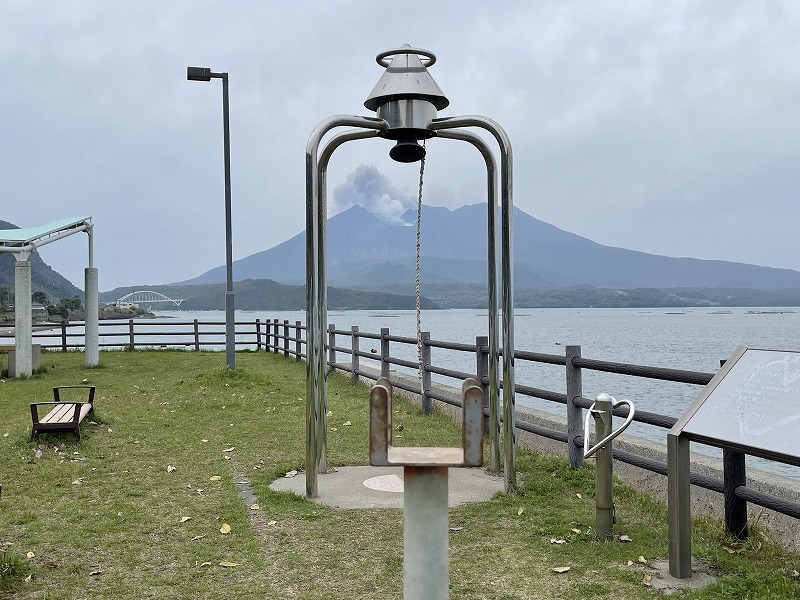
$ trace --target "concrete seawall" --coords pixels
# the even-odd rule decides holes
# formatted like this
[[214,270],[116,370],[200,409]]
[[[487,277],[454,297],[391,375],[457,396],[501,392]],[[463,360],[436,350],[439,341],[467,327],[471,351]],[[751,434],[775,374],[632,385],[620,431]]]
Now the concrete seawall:
[[[750,523],[757,523],[787,547],[800,552],[800,520],[748,503],[748,519]],[[667,503],[667,477],[626,463],[614,461],[614,473],[623,481],[640,491],[648,493],[663,502]],[[791,501],[800,500],[800,481],[779,476],[756,469],[748,468],[747,477],[747,487]],[[635,436],[623,434],[614,440],[614,447],[655,460],[666,463],[666,445]],[[722,494],[692,485],[691,490],[691,509],[693,515],[710,515],[724,518],[724,502]],[[517,429],[517,442],[521,446],[538,452],[567,457],[567,448],[564,443]],[[525,421],[554,430],[566,432],[566,416],[559,415],[517,406],[517,420]],[[694,452],[691,456],[691,469],[693,473],[698,473],[719,479],[723,479],[722,460]],[[460,399],[460,389],[434,382],[432,386],[437,392],[456,399]],[[461,416],[459,408],[435,401],[433,406],[460,422]],[[391,378],[412,385],[419,385],[416,376],[391,371]],[[420,407],[421,396],[395,387],[396,392]],[[373,373],[379,377],[380,371],[362,367],[362,371]],[[371,385],[372,381],[360,378],[365,385]]]

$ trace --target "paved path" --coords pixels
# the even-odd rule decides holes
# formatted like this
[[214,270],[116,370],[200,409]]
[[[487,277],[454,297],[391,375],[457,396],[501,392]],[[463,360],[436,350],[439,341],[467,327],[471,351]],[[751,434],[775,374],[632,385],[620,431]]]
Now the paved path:
[[[314,501],[331,506],[346,509],[373,508],[403,508],[403,467],[340,466],[336,471],[319,475],[318,480],[318,496]],[[495,477],[478,468],[450,468],[449,473],[449,507],[468,503],[488,501],[497,493],[503,491],[504,483],[502,477]],[[300,473],[294,477],[278,479],[270,484],[270,488],[276,491],[286,491],[305,496],[306,477],[304,473]]]

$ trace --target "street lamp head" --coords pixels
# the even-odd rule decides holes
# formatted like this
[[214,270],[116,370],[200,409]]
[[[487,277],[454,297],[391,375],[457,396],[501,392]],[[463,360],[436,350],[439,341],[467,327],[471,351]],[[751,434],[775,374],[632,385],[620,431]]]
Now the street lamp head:
[[187,80],[194,81],[210,81],[211,77],[211,69],[202,67],[193,67],[189,66],[191,67],[187,67]]

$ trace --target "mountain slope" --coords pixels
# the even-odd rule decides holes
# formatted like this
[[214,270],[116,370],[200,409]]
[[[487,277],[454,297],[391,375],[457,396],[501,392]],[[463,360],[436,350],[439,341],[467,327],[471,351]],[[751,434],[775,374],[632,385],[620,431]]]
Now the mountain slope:
[[[513,221],[515,277],[516,287],[580,285],[614,288],[726,287],[771,290],[800,287],[800,272],[725,261],[667,257],[602,245],[538,220],[516,208]],[[414,281],[415,227],[386,222],[358,205],[328,219],[328,280],[331,285],[369,286],[381,281],[406,284]],[[424,283],[485,283],[487,258],[487,204],[474,204],[451,211],[442,207],[424,206],[422,220],[422,279]],[[301,233],[276,246],[234,262],[234,279],[267,278],[289,284],[302,284],[305,280],[305,232]],[[184,283],[217,283],[225,280],[224,267],[218,267]],[[415,212],[409,211],[403,218],[410,223],[415,222]]]

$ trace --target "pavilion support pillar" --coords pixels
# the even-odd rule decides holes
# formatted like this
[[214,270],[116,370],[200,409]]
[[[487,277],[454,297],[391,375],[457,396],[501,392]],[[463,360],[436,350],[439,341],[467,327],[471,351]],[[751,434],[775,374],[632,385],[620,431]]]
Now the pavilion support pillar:
[[99,302],[98,269],[94,267],[86,267],[85,272],[85,364],[88,367],[96,367],[99,363],[99,326],[98,322],[99,318]]
[[31,263],[26,260],[17,260],[15,264],[15,370],[16,378],[29,378],[32,374],[32,298]]

